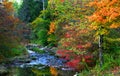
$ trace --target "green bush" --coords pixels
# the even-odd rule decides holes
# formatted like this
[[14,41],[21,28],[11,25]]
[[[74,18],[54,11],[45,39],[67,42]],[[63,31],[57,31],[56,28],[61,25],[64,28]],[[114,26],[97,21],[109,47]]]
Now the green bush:
[[33,41],[31,41],[44,46],[48,45],[47,38],[48,38],[48,34],[46,33],[48,33],[49,25],[49,21],[47,20],[45,20],[41,18],[38,18],[32,22],[32,28],[35,35],[35,37]]
[[49,46],[57,46],[57,36],[54,34],[50,34],[48,37],[47,41],[48,41]]
[[8,58],[20,55],[25,54],[27,53],[25,47],[21,46],[16,38],[16,40],[14,40],[14,39],[10,37],[8,38],[7,36],[1,35],[0,36],[0,56],[5,57],[3,58]]

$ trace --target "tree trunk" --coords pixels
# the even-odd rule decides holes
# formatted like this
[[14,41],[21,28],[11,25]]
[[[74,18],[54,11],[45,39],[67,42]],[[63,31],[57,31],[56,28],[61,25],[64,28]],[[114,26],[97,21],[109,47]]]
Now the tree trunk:
[[99,55],[100,67],[102,67],[103,63],[103,46],[102,48],[103,40],[103,35],[99,35]]
[[[45,0],[42,0],[43,6],[43,10],[45,10]],[[45,20],[45,15],[43,17]]]

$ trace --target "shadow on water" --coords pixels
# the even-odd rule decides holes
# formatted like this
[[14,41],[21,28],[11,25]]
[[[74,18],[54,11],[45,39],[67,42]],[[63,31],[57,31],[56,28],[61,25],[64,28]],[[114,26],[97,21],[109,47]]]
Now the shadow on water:
[[42,69],[40,69],[33,67],[19,68],[21,67],[10,67],[6,69],[5,70],[5,71],[1,73],[0,72],[0,76],[73,76],[75,72],[73,71],[67,71],[63,70],[65,71],[52,67],[46,67]]

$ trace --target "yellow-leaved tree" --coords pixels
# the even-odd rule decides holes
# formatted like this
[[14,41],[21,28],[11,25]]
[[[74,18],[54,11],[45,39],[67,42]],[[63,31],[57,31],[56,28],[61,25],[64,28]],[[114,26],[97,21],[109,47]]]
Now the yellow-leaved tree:
[[102,57],[103,53],[102,55],[103,48],[102,50],[103,44],[103,37],[107,34],[108,34],[110,29],[112,29],[120,27],[120,0],[94,0],[92,3],[91,1],[89,5],[94,7],[95,11],[94,12],[91,16],[88,17],[91,22],[91,26],[90,24],[91,29],[96,31],[96,34],[98,38],[99,42],[99,54],[100,64],[102,67],[103,61],[103,55]]

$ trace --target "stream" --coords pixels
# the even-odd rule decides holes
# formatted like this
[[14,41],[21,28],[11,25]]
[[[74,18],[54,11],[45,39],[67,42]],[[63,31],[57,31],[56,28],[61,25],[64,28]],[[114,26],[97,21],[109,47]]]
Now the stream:
[[[27,50],[29,54],[26,58],[18,58],[14,59],[11,63],[7,63],[7,64],[0,65],[0,76],[74,76],[75,72],[76,73],[73,68],[67,67],[65,64],[67,61],[63,59],[59,58],[53,54],[52,54],[47,51],[52,49],[48,49],[47,47],[40,47],[36,45],[30,45],[28,46],[27,44],[26,48],[27,46]],[[30,49],[34,47],[39,47],[40,48],[38,49],[45,50],[45,53],[40,53],[42,54],[35,52]]]

